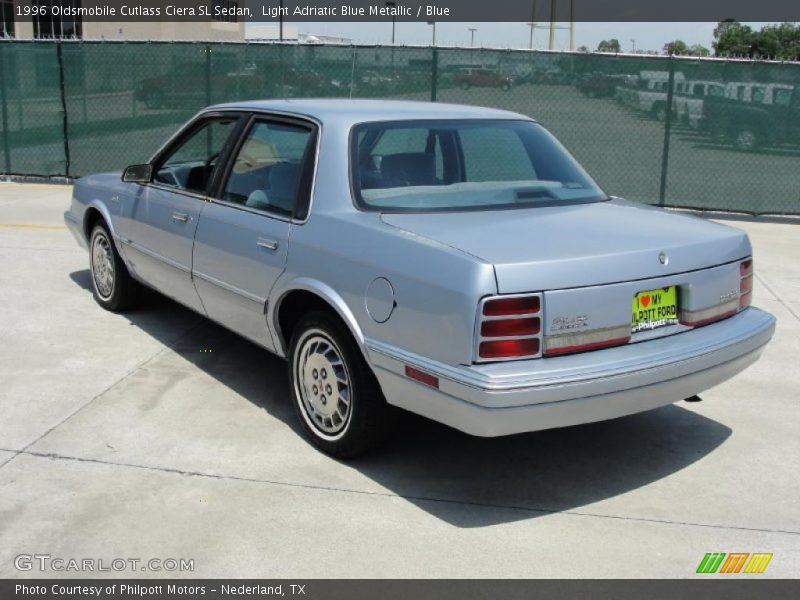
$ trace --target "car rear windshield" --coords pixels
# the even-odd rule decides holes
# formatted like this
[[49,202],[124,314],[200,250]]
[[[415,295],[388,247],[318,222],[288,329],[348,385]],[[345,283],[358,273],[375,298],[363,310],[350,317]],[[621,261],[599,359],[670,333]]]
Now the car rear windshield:
[[601,201],[609,199],[556,139],[541,126],[530,120],[472,120],[401,121],[361,124],[354,128],[351,143],[352,182],[357,204],[363,209],[387,212],[409,212],[471,210],[561,205]]

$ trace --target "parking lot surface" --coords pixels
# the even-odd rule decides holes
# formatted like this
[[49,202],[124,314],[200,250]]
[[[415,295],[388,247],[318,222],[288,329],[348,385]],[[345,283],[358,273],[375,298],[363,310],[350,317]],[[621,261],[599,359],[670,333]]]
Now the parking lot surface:
[[800,291],[800,228],[797,224],[756,221],[730,222],[750,232],[755,248],[755,303],[776,315],[779,328],[759,363],[731,381],[702,394],[702,403],[682,403],[613,421],[495,439],[477,439],[411,415],[398,416],[393,440],[378,454],[345,464],[318,453],[300,437],[288,398],[285,363],[222,328],[153,293],[140,310],[118,315],[101,310],[92,299],[87,255],[64,229],[61,217],[69,202],[70,187],[0,184],[0,524],[0,577],[83,576],[87,573],[17,570],[17,555],[45,554],[66,559],[192,559],[193,572],[122,571],[124,576],[265,577],[691,577],[706,552],[764,552],[774,554],[765,574],[720,577],[795,577],[800,571]]

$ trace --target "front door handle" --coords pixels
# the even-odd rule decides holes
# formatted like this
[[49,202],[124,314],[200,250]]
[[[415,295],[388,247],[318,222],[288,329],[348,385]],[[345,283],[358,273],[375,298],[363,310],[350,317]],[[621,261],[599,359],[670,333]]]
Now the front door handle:
[[272,251],[276,251],[278,248],[278,242],[274,240],[262,238],[259,238],[257,242],[257,246]]
[[189,215],[186,213],[179,212],[175,212],[171,215],[173,220],[178,222],[185,223],[189,221]]

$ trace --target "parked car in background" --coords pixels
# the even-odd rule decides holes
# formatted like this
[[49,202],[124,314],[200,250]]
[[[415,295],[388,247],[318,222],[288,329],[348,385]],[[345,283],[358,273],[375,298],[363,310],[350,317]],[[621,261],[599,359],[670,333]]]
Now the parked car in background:
[[240,69],[232,68],[227,69],[219,62],[209,66],[204,62],[188,62],[179,64],[165,74],[145,78],[136,85],[133,98],[144,103],[145,107],[149,109],[169,108],[184,105],[203,105],[210,98],[212,102],[226,100],[232,97],[255,98],[265,95],[264,82],[255,65],[249,65]]
[[483,68],[465,68],[457,72],[452,79],[454,83],[464,89],[468,89],[471,87],[498,87],[507,91],[514,85],[514,79],[510,76],[501,74],[495,71]]
[[704,100],[707,96],[724,96],[725,88],[723,83],[712,81],[684,81],[676,83],[673,98],[673,111],[678,122],[696,129],[702,117]]
[[368,70],[363,72],[359,76],[359,88],[363,90],[378,92],[386,92],[395,90],[399,83],[399,77],[395,75],[388,75],[380,73],[374,70]]
[[335,456],[350,457],[374,447],[393,426],[390,404],[478,436],[497,436],[609,419],[663,406],[720,384],[754,362],[774,333],[774,317],[751,305],[753,278],[752,248],[746,234],[731,227],[607,196],[550,133],[529,117],[501,110],[433,103],[333,99],[247,102],[218,105],[200,112],[145,164],[77,180],[65,221],[80,244],[88,249],[94,299],[106,310],[134,307],[142,286],[151,287],[288,360],[289,394],[302,430],[317,447]]
[[624,84],[624,76],[614,75],[608,75],[600,73],[594,73],[585,75],[577,80],[575,84],[576,89],[589,98],[594,98],[611,97],[615,95],[617,87]]
[[[668,110],[668,97],[669,73],[665,71],[641,71],[638,79],[631,83],[616,87],[615,97],[619,102],[637,110],[648,114],[655,119],[661,121],[665,120]],[[676,72],[673,79],[676,83],[684,81],[684,73]]]
[[729,84],[729,91],[736,90],[736,97],[724,96],[711,96],[705,99],[700,127],[714,138],[725,140],[741,151],[752,152],[761,147],[800,142],[800,93],[796,87],[783,84]]
[[314,69],[290,67],[284,71],[281,81],[287,95],[298,96],[314,96],[319,95],[332,87],[330,81],[323,75]]

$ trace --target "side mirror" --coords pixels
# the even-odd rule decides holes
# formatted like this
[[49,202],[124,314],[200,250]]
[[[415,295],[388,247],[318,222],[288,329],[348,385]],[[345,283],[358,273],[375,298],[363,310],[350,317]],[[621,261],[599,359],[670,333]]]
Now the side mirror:
[[122,177],[122,182],[141,183],[149,183],[152,181],[153,171],[153,166],[150,164],[129,165],[124,171]]

